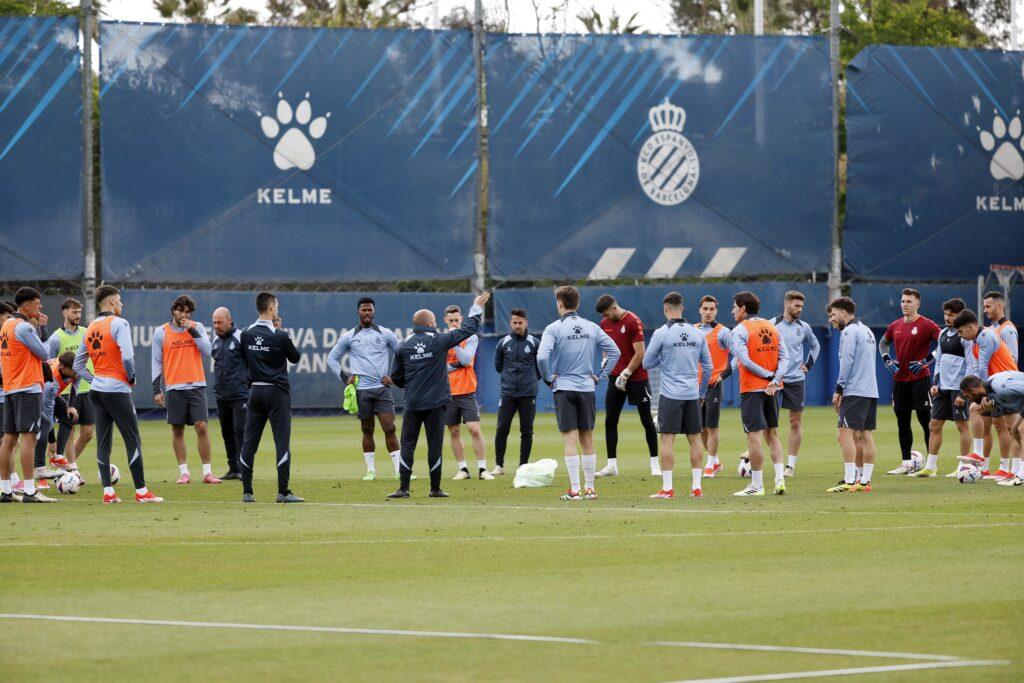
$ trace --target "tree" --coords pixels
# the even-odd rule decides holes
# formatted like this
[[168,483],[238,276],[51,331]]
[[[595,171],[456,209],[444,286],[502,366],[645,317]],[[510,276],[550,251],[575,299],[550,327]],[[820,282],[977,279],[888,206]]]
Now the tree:
[[639,12],[635,12],[625,20],[613,9],[606,23],[604,19],[597,9],[592,6],[589,10],[577,15],[577,19],[584,25],[588,33],[631,34],[642,33],[640,25],[635,23]]
[[[473,26],[473,11],[465,6],[458,6],[451,9],[449,13],[440,19],[441,28],[453,30],[471,30]],[[507,22],[491,16],[485,7],[482,20],[484,30],[493,33],[503,33],[508,31]]]
[[416,5],[416,0],[267,0],[267,8],[270,13],[270,23],[277,25],[293,25],[319,27],[337,27],[384,28],[407,27],[414,23],[409,15]]
[[79,13],[77,3],[73,6],[62,0],[0,0],[0,16],[27,16],[50,15],[66,16]]
[[180,18],[193,23],[219,23],[239,25],[256,23],[258,19],[257,13],[251,10],[243,8],[231,8],[228,0],[153,0],[153,5],[164,19]]

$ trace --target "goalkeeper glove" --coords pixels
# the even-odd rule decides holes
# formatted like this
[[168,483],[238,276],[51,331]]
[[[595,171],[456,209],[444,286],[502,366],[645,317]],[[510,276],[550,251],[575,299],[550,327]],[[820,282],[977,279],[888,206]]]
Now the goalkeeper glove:
[[913,374],[917,374],[929,365],[926,360],[923,359],[921,360],[911,362],[908,366],[909,371]]
[[616,388],[622,391],[626,391],[626,384],[629,378],[632,374],[632,370],[624,369],[620,375],[616,378],[615,383]]
[[898,373],[900,369],[900,366],[898,361],[892,358],[889,354],[882,355],[882,359],[888,370],[894,375]]

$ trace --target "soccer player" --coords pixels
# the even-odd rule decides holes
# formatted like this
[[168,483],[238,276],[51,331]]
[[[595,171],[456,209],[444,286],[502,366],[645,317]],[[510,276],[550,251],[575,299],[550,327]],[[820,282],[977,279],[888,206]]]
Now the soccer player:
[[[953,420],[959,433],[960,456],[970,453],[970,440],[967,407],[959,388],[967,368],[964,345],[953,323],[957,315],[967,307],[961,298],[953,298],[943,303],[942,309],[946,327],[941,331],[937,347],[934,352],[935,368],[930,391],[931,401],[931,419],[929,425],[930,435],[927,461],[920,471],[908,473],[911,477],[930,478],[937,476],[937,464],[942,442],[943,425],[948,420]],[[955,470],[948,476],[957,476]]]
[[[844,479],[826,491],[832,493],[856,491],[870,492],[876,451],[873,435],[876,425],[878,393],[875,366],[876,339],[870,329],[855,317],[856,305],[850,297],[842,296],[829,303],[828,311],[829,323],[841,333],[839,345],[839,372],[832,402],[838,413],[838,437],[844,463]],[[857,481],[857,459],[863,457],[863,468]]]
[[399,488],[387,498],[401,499],[410,497],[410,483],[416,448],[421,428],[426,432],[428,465],[430,480],[430,497],[449,497],[441,488],[443,439],[444,435],[445,409],[451,396],[450,384],[447,377],[449,360],[448,351],[477,333],[483,316],[483,307],[490,298],[488,291],[475,298],[466,321],[457,329],[438,334],[434,313],[426,309],[418,310],[413,317],[413,333],[400,344],[388,382],[406,390],[401,440],[400,479]]
[[[457,470],[454,480],[463,480],[471,478],[461,438],[461,423],[465,425],[470,434],[476,459],[477,473],[480,480],[493,480],[494,476],[487,470],[484,441],[480,425],[480,412],[476,397],[477,379],[474,366],[479,339],[475,334],[447,350],[447,366],[451,395],[445,411],[445,421],[450,434],[452,450],[456,460]],[[463,325],[460,306],[452,305],[445,309],[445,322],[449,331],[457,330]]]
[[238,457],[244,436],[246,401],[249,393],[247,373],[242,356],[241,333],[234,325],[230,310],[220,306],[212,313],[212,325],[215,333],[211,354],[214,361],[214,395],[217,406],[219,422],[228,462],[228,471],[221,480],[239,480],[241,476],[238,469]]
[[905,287],[902,291],[900,306],[903,316],[890,324],[878,344],[879,353],[888,370],[894,375],[892,403],[897,420],[899,442],[903,461],[900,466],[886,473],[890,475],[903,475],[912,473],[915,469],[911,454],[913,445],[912,417],[915,412],[925,435],[926,445],[929,433],[930,411],[929,393],[931,384],[928,365],[930,361],[931,343],[938,342],[940,330],[934,322],[919,314],[921,296],[918,290]]
[[275,447],[278,490],[275,502],[284,504],[301,503],[306,501],[289,490],[291,460],[290,455],[291,408],[288,363],[299,363],[301,357],[287,331],[275,326],[274,321],[278,314],[279,302],[274,294],[264,291],[256,295],[258,320],[241,332],[243,356],[250,388],[246,411],[246,421],[242,447],[239,457],[239,465],[243,487],[242,503],[254,503],[253,476],[254,461],[266,424],[270,421]]
[[[399,341],[393,331],[375,324],[375,303],[372,298],[364,297],[357,302],[359,324],[341,335],[329,354],[327,363],[334,376],[346,385],[355,384],[359,418],[362,435],[362,450],[367,471],[363,481],[372,481],[376,478],[375,463],[375,416],[384,433],[385,443],[392,462],[395,478],[399,477],[400,448],[395,425],[395,405],[391,388],[383,382],[389,371],[392,353],[397,353]],[[341,366],[342,357],[347,352],[349,356],[348,364],[351,372],[346,374]]]
[[596,477],[617,476],[618,423],[625,403],[635,406],[644,430],[652,477],[661,474],[658,456],[657,433],[651,412],[651,395],[647,372],[642,364],[645,353],[643,324],[638,316],[620,307],[612,295],[604,294],[596,301],[596,312],[603,317],[600,322],[601,329],[614,341],[620,353],[619,360],[611,371],[606,393],[605,405],[606,409],[605,424],[607,463],[605,467],[596,473]]
[[186,460],[186,449],[184,437],[185,426],[193,426],[196,433],[204,484],[220,484],[222,480],[213,475],[208,427],[208,411],[203,360],[211,357],[212,349],[210,340],[202,324],[190,318],[197,308],[192,298],[182,294],[173,301],[171,308],[172,321],[157,328],[153,336],[151,350],[151,370],[154,401],[159,407],[166,407],[167,421],[172,427],[172,448],[179,466],[180,477],[176,484],[190,484],[190,476]]
[[1005,417],[1012,418],[1010,431],[1013,440],[1012,461],[1012,476],[997,482],[1003,486],[1020,486],[1024,484],[1024,423],[1024,373],[1017,371],[1004,371],[991,376],[988,381],[983,381],[979,377],[971,375],[964,378],[961,383],[961,389],[965,398],[973,403],[980,402],[980,409],[987,412],[996,407]]
[[[962,339],[971,343],[968,359],[969,373],[978,376],[982,381],[986,381],[996,373],[1019,370],[1007,345],[991,327],[981,327],[976,315],[971,309],[966,309],[957,315],[953,323]],[[969,418],[973,441],[972,453],[958,458],[963,462],[968,462],[981,467],[984,478],[1008,479],[1010,474],[1009,469],[997,472],[995,476],[990,476],[988,458],[984,457],[984,435],[991,430],[993,423],[998,423],[997,430],[1008,430],[1008,426],[1002,416],[998,406],[989,406],[990,410],[982,410],[979,404],[975,403],[969,407]],[[990,413],[991,408],[1000,415],[995,416]]]
[[3,419],[3,437],[0,443],[0,502],[14,502],[11,475],[14,468],[14,452],[18,451],[24,477],[22,503],[56,502],[36,491],[34,472],[34,451],[41,420],[43,375],[41,362],[47,360],[47,351],[34,326],[38,323],[42,309],[41,296],[38,291],[30,287],[23,287],[17,290],[15,297],[16,313],[5,321],[0,329],[0,365],[2,369],[5,404]]
[[[80,379],[73,393],[69,385],[62,394],[76,410],[78,417],[76,424],[60,420],[57,432],[56,455],[50,461],[51,465],[64,469],[77,469],[76,459],[84,450],[93,437],[95,421],[89,395],[90,383]],[[48,354],[51,359],[58,358],[67,352],[76,353],[83,340],[86,327],[80,325],[83,308],[81,302],[73,298],[67,298],[61,303],[62,324],[47,340]]]
[[691,478],[691,498],[701,498],[702,455],[700,401],[704,399],[714,368],[705,335],[683,319],[683,296],[677,292],[671,292],[663,298],[663,310],[667,323],[655,331],[643,360],[644,369],[661,368],[660,393],[658,407],[658,429],[660,433],[662,486],[651,498],[674,499],[673,479],[674,457],[674,443],[677,434],[685,434],[690,448]]
[[782,383],[779,373],[787,367],[790,358],[777,328],[768,321],[759,317],[760,299],[751,291],[741,291],[734,296],[732,313],[737,325],[732,332],[732,354],[737,358],[741,400],[741,420],[746,434],[751,471],[751,484],[733,495],[740,496],[764,496],[763,471],[764,455],[762,439],[769,448],[775,471],[775,495],[784,495],[786,490],[782,448],[778,433],[778,403],[774,397]]
[[714,478],[722,469],[718,456],[719,428],[723,383],[732,373],[730,362],[731,333],[728,327],[717,321],[718,305],[717,299],[709,294],[701,298],[700,307],[701,323],[695,327],[706,337],[713,366],[713,372],[708,384],[706,394],[701,404],[702,432],[702,443],[707,452],[707,462],[703,472],[703,477]]
[[496,467],[492,470],[491,475],[503,475],[507,441],[513,417],[519,413],[520,443],[519,466],[528,463],[531,454],[536,406],[537,385],[540,374],[537,363],[538,339],[528,333],[527,311],[522,308],[512,308],[509,320],[510,334],[499,341],[495,351],[495,368],[501,378],[501,383],[495,442]]
[[96,420],[97,459],[101,481],[104,490],[103,501],[107,505],[121,502],[111,482],[110,456],[112,448],[112,432],[115,424],[124,443],[136,493],[135,500],[140,503],[158,503],[164,501],[149,490],[145,482],[141,440],[136,412],[131,393],[136,381],[131,331],[128,322],[121,316],[124,306],[118,289],[109,285],[102,285],[96,288],[95,301],[100,314],[86,329],[84,340],[76,353],[73,368],[76,374],[91,384],[89,395]]
[[802,441],[802,426],[801,421],[805,400],[805,377],[816,361],[820,350],[820,345],[809,324],[800,319],[805,303],[805,297],[800,291],[790,290],[785,294],[783,315],[771,320],[779,331],[790,358],[788,366],[782,373],[782,386],[779,392],[781,408],[789,411],[788,455],[785,470],[785,476],[790,477],[794,475],[800,446]]
[[41,429],[37,436],[34,452],[35,477],[37,481],[37,488],[47,488],[46,479],[55,479],[63,474],[63,470],[51,470],[46,467],[46,456],[48,448],[48,441],[44,435],[49,434],[56,416],[60,417],[63,421],[73,425],[77,420],[77,410],[68,403],[74,395],[73,391],[67,400],[61,395],[64,390],[72,388],[76,377],[73,370],[74,352],[66,351],[57,359],[52,359],[43,364],[43,385],[41,419]]
[[[983,296],[983,310],[990,323],[990,327],[1006,345],[1015,363],[1019,364],[1019,342],[1016,326],[1005,317],[1006,301],[1004,295],[997,291],[990,291]],[[992,407],[991,421],[995,429],[999,445],[1000,463],[998,471],[988,475],[984,478],[1001,479],[1008,478],[1009,473],[1008,456],[1012,442],[1009,427],[1010,418],[1003,421],[999,407]],[[984,436],[984,458],[989,459],[992,447],[991,429],[986,429]]]
[[[595,386],[608,377],[608,369],[616,366],[620,356],[617,345],[599,326],[578,315],[579,291],[573,286],[560,286],[555,291],[556,305],[560,318],[545,328],[538,352],[538,364],[542,377],[553,390],[557,424],[563,439],[563,451],[571,485],[561,500],[597,499],[594,484],[597,457],[593,437],[596,415]],[[581,459],[584,472],[584,489],[580,488],[580,469]],[[582,458],[577,452],[577,446],[582,450]]]

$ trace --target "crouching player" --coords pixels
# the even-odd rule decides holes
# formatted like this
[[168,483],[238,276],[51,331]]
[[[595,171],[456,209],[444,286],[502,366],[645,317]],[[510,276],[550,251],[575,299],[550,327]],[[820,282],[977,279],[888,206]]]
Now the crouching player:
[[[826,492],[833,493],[856,491],[870,492],[875,458],[875,445],[872,433],[875,429],[878,395],[875,368],[875,338],[870,329],[855,317],[856,305],[850,297],[840,297],[829,303],[828,316],[830,324],[841,332],[839,352],[840,369],[832,402],[838,413],[838,437],[844,463],[844,479]],[[860,453],[863,457],[863,469],[857,482],[857,458]]]
[[667,323],[655,331],[643,360],[644,369],[661,367],[661,379],[658,409],[658,427],[660,434],[661,471],[663,480],[662,489],[650,498],[673,499],[674,443],[677,434],[685,434],[689,443],[692,480],[690,498],[702,498],[701,482],[703,451],[701,437],[701,402],[705,397],[713,369],[710,353],[705,335],[683,319],[683,296],[673,291],[663,298],[663,310]]
[[1024,486],[1024,461],[1021,456],[1024,452],[1024,397],[1024,373],[1017,371],[1005,371],[994,374],[986,381],[973,375],[966,376],[961,382],[961,390],[966,400],[979,403],[982,413],[995,408],[1011,423],[1009,430],[1012,440],[1010,452],[1012,477],[998,481],[1001,486]]

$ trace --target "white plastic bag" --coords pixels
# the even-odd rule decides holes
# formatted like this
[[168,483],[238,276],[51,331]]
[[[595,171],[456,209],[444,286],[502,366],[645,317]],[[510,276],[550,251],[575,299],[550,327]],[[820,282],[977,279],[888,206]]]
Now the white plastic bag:
[[554,459],[543,459],[536,462],[529,463],[520,466],[516,472],[514,480],[514,488],[536,488],[548,486],[553,484],[558,464]]

